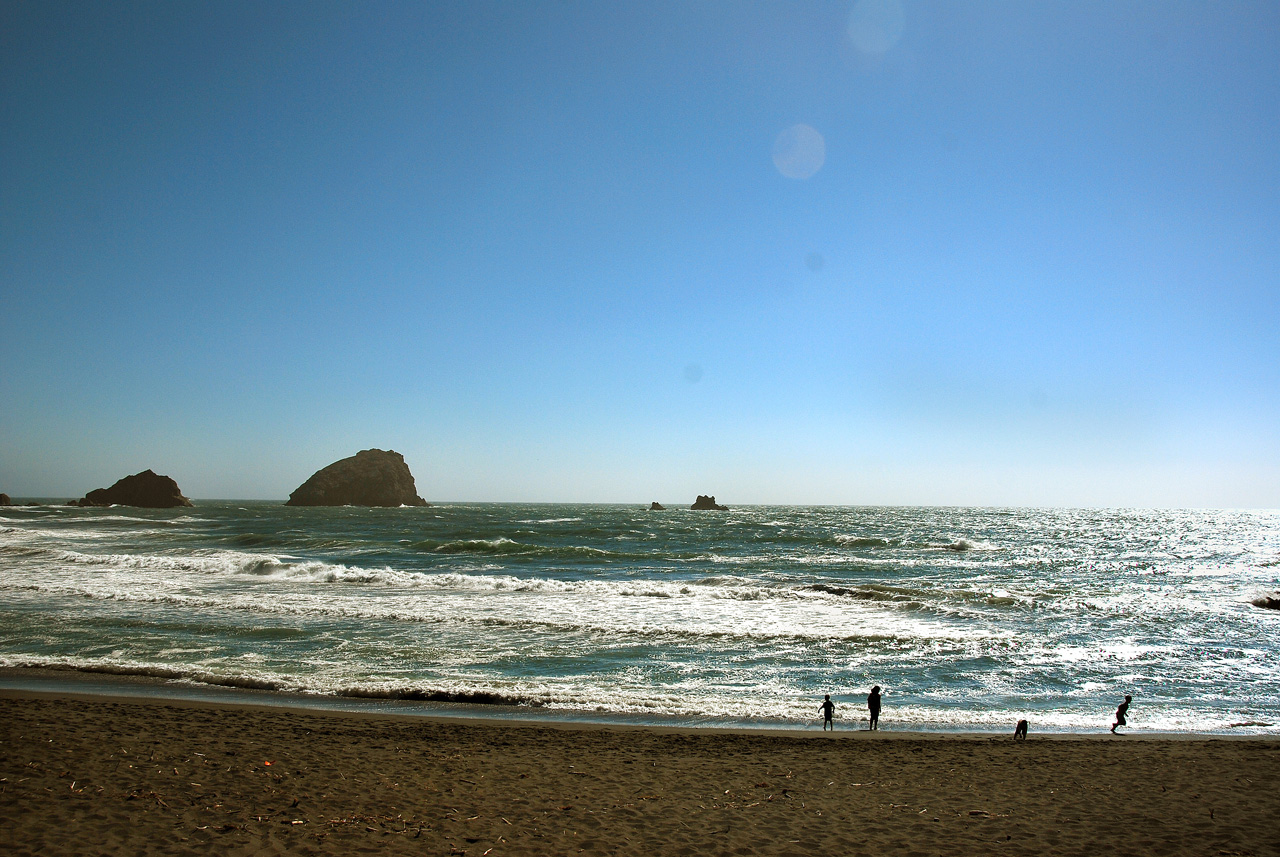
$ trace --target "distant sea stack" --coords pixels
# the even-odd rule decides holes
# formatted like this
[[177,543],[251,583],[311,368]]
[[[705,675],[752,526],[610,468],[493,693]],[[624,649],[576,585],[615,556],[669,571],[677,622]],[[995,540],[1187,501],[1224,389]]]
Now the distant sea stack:
[[665,507],[656,501],[653,501],[648,509],[652,511],[659,510],[665,510]]
[[0,493],[0,506],[6,506],[13,505],[10,496],[6,493]]
[[427,502],[417,495],[414,479],[402,455],[396,452],[377,449],[359,451],[355,456],[340,460],[318,471],[293,492],[285,506],[372,506],[377,507],[426,506]]
[[714,496],[699,495],[691,506],[691,510],[708,510],[729,511],[728,506],[718,505]]
[[71,501],[69,505],[85,507],[95,507],[121,505],[148,508],[162,508],[189,507],[193,505],[187,497],[183,496],[175,480],[167,476],[159,475],[148,469],[143,472],[120,479],[109,488],[93,490],[78,501]]

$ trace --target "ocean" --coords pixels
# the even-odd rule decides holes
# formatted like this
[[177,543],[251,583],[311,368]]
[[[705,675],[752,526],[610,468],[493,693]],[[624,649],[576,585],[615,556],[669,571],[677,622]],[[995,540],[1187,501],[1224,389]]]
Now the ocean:
[[882,729],[1008,732],[1023,717],[1039,732],[1102,732],[1124,694],[1132,695],[1132,732],[1280,734],[1280,613],[1250,603],[1280,585],[1280,512],[751,506],[721,512],[620,505],[444,503],[424,508],[292,508],[276,502],[197,501],[195,508],[160,510],[42,506],[0,507],[0,665],[156,677],[175,690],[219,687],[308,694],[319,700],[407,700],[512,716],[680,725],[820,728],[822,697],[832,695],[838,728],[865,727],[867,691],[879,684],[884,698]]

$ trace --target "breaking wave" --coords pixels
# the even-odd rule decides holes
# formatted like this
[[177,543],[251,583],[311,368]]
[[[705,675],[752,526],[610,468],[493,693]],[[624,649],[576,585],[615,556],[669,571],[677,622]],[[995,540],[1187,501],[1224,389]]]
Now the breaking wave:
[[1123,685],[1144,701],[1142,725],[1219,723],[1236,731],[1279,722],[1280,681],[1272,668],[1276,611],[1253,608],[1249,601],[1275,589],[1280,515],[1247,513],[944,509],[745,508],[724,516],[658,515],[617,507],[454,504],[427,515],[284,509],[276,504],[228,503],[205,505],[199,517],[181,520],[129,509],[16,511],[0,516],[0,664],[50,666],[245,689],[446,703],[761,714],[769,704],[783,707],[831,689],[835,699],[873,681],[887,688],[895,714],[959,723],[1032,705],[1037,723],[1095,715]]
[[901,544],[899,540],[880,537],[872,537],[842,534],[835,536],[835,541],[844,547],[863,548],[882,548],[895,547]]

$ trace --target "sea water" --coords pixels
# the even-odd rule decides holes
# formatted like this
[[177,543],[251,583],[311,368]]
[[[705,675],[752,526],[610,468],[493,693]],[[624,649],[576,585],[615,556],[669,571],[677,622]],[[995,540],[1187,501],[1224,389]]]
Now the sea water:
[[818,727],[823,694],[835,700],[837,726],[865,725],[865,697],[872,684],[883,688],[885,729],[1003,730],[1026,717],[1039,732],[1105,730],[1122,695],[1132,694],[1131,727],[1138,731],[1280,733],[1280,613],[1250,603],[1280,585],[1280,512],[750,506],[722,512],[618,505],[442,504],[424,508],[291,508],[272,502],[208,502],[177,510],[45,506],[0,508],[0,665],[159,676],[175,684],[300,692],[332,699],[441,700],[582,719],[619,717],[634,722]]

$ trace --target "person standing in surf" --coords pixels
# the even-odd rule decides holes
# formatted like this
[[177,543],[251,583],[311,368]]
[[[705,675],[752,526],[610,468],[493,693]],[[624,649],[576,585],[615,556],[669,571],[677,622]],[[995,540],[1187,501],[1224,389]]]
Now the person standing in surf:
[[1115,721],[1110,730],[1112,734],[1116,734],[1117,727],[1127,725],[1126,715],[1132,699],[1131,695],[1126,695],[1123,702],[1118,707],[1115,714]]
[[824,717],[823,730],[826,731],[829,729],[834,730],[833,721],[834,704],[832,702],[829,695],[825,695],[821,708]]
[[872,688],[867,698],[867,703],[870,717],[869,730],[878,730],[878,721],[881,708],[881,703],[880,686],[877,685]]

